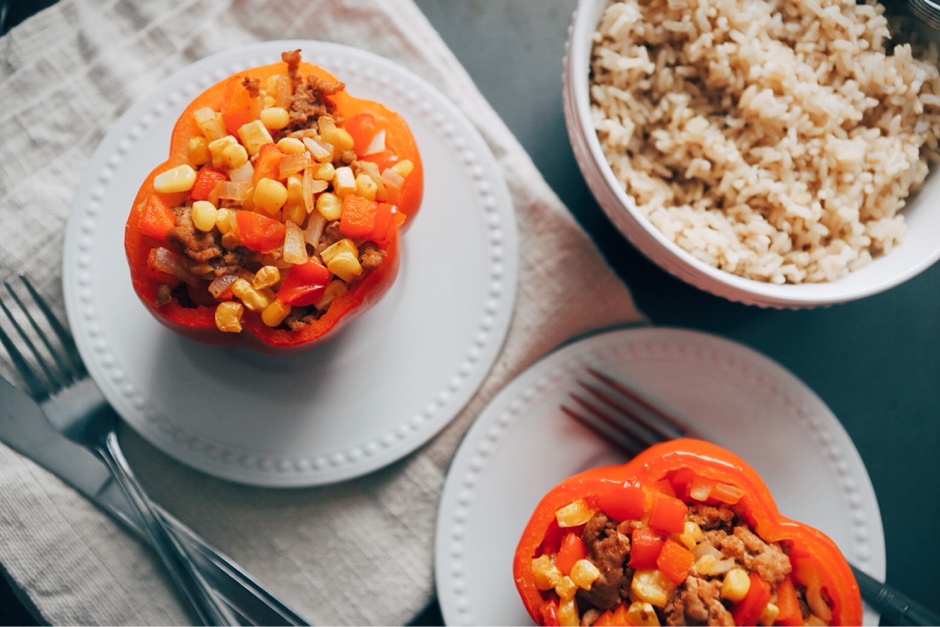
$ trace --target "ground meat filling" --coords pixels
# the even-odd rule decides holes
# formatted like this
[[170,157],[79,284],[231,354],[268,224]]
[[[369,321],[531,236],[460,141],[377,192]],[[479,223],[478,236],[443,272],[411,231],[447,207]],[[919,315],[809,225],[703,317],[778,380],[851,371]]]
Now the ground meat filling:
[[[634,522],[616,523],[599,511],[585,526],[581,536],[588,551],[588,558],[598,568],[600,575],[589,590],[579,589],[576,593],[583,624],[591,624],[603,611],[615,608],[622,602],[630,604],[630,588],[633,571],[628,565],[631,551],[630,534]],[[753,532],[748,524],[729,507],[698,504],[690,506],[687,520],[696,523],[703,531],[703,540],[719,551],[723,559],[730,558],[748,571],[756,572],[773,588],[791,572],[790,560],[781,546],[765,542]],[[663,608],[655,608],[661,624],[676,625],[734,625],[728,602],[721,598],[722,580],[715,576],[699,574],[693,569]]]

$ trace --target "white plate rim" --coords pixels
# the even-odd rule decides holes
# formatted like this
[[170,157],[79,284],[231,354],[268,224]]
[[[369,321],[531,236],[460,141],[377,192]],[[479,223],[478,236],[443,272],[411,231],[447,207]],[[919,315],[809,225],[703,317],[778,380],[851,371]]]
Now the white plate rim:
[[[818,396],[781,365],[739,343],[707,333],[680,328],[634,326],[598,332],[562,346],[523,371],[491,400],[465,435],[448,469],[438,514],[435,542],[435,579],[444,622],[449,625],[529,623],[511,579],[511,552],[531,511],[522,506],[515,512],[500,512],[504,524],[519,526],[507,530],[501,548],[510,554],[496,554],[496,548],[474,544],[486,519],[493,517],[493,499],[480,488],[487,480],[487,473],[506,469],[501,456],[512,454],[513,482],[526,481],[522,476],[529,463],[556,476],[544,480],[546,490],[565,477],[595,465],[618,462],[621,454],[559,412],[541,416],[550,429],[566,424],[565,442],[591,451],[587,466],[583,452],[577,461],[552,459],[555,467],[548,471],[545,460],[533,459],[516,449],[510,453],[500,446],[534,412],[575,390],[574,379],[589,366],[616,370],[619,364],[638,364],[643,360],[683,361],[704,372],[707,367],[721,371],[709,377],[732,375],[757,389],[755,402],[774,398],[798,415],[802,428],[807,429],[807,439],[842,490],[850,528],[838,530],[849,538],[852,546],[839,545],[848,558],[871,575],[884,579],[886,567],[885,545],[880,511],[871,481],[859,454],[843,426]],[[480,587],[485,578],[488,586],[484,619],[471,598],[475,585]],[[503,481],[507,494],[502,501],[530,500],[532,506],[542,494],[514,494],[511,481]],[[877,626],[880,615],[865,604],[863,623]],[[489,557],[494,569],[487,573],[474,572],[476,562]],[[537,440],[545,430],[529,430],[528,434]],[[678,389],[684,382],[675,379],[665,385]],[[488,528],[487,541],[496,544],[492,528]],[[772,489],[775,476],[762,475]],[[493,617],[494,607],[510,612]],[[492,578],[501,582],[494,593]],[[783,511],[779,493],[774,496]]]
[[[244,45],[206,57],[170,75],[123,113],[99,143],[80,181],[67,223],[63,259],[63,279],[67,317],[81,354],[93,379],[124,420],[149,442],[174,459],[213,476],[237,482],[270,487],[302,487],[334,483],[366,474],[396,461],[418,448],[446,426],[472,397],[495,361],[507,335],[516,297],[518,266],[518,237],[512,198],[494,156],[476,128],[450,100],[413,71],[371,52],[336,43],[307,40],[279,40]],[[452,355],[453,367],[448,379],[426,390],[426,405],[408,408],[387,425],[362,433],[362,441],[308,455],[253,448],[253,442],[230,442],[221,437],[189,431],[183,421],[159,413],[143,384],[128,375],[128,362],[140,358],[116,351],[114,303],[103,303],[98,294],[107,280],[122,282],[132,291],[125,267],[116,277],[101,269],[99,246],[115,246],[114,242],[98,242],[107,219],[119,219],[122,230],[130,204],[115,207],[115,191],[127,192],[119,178],[124,165],[135,158],[135,150],[157,126],[170,124],[187,103],[209,86],[235,72],[279,60],[281,51],[300,48],[304,59],[332,70],[358,96],[355,86],[376,83],[398,103],[397,109],[415,130],[433,134],[436,150],[448,153],[443,163],[425,163],[426,191],[422,209],[404,237],[402,267],[391,292],[395,291],[408,271],[406,255],[427,244],[407,237],[434,208],[428,206],[428,179],[439,168],[468,188],[466,203],[455,203],[459,212],[472,205],[475,232],[470,235],[486,243],[478,252],[479,273],[472,277],[484,287],[474,292],[475,330],[459,354]],[[141,332],[166,335],[167,343],[184,342],[150,319]],[[143,306],[121,294],[121,304],[139,313]],[[152,157],[145,173],[166,157],[161,153]],[[193,350],[213,350],[218,347],[193,346]],[[376,308],[395,296],[386,295]],[[117,243],[123,260],[123,241]]]

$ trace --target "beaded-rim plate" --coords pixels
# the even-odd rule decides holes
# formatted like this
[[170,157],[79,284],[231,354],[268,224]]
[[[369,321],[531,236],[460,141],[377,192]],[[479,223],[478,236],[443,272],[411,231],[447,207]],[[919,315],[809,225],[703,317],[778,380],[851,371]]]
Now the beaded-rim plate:
[[[308,41],[275,41],[249,45],[202,60],[165,79],[151,95],[132,106],[109,131],[97,149],[77,191],[67,227],[63,271],[68,319],[92,376],[115,409],[142,437],[178,461],[224,479],[264,486],[313,486],[357,477],[398,460],[430,439],[455,417],[483,381],[505,340],[515,299],[518,251],[515,217],[508,189],[492,153],[474,127],[451,102],[420,77],[380,56],[341,45]],[[243,349],[206,346],[179,337],[154,320],[133,293],[123,249],[123,226],[140,182],[166,155],[173,123],[189,101],[212,84],[242,69],[277,62],[282,51],[300,48],[304,59],[333,72],[354,96],[378,100],[404,116],[415,135],[426,168],[423,207],[403,237],[401,269],[394,285],[381,301],[328,342],[300,356],[264,356]]]
[[[782,514],[814,526],[831,537],[851,562],[882,580],[887,566],[880,511],[868,473],[848,434],[826,405],[798,379],[775,362],[739,344],[707,334],[679,329],[637,327],[600,333],[561,348],[526,370],[492,399],[465,436],[448,471],[438,517],[436,541],[436,590],[447,625],[518,625],[531,623],[516,590],[512,573],[513,554],[524,527],[540,498],[565,477],[595,466],[624,462],[622,454],[559,409],[589,365],[629,382],[695,420],[754,467],[768,485]],[[866,606],[864,624],[878,625],[878,614]]]

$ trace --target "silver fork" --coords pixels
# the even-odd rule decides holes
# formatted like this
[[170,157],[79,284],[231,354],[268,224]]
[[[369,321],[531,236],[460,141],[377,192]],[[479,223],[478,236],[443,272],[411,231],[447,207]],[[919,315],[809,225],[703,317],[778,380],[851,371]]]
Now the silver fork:
[[[87,373],[72,338],[26,278],[22,275],[21,280],[52,333],[45,332],[24,301],[7,280],[4,286],[22,315],[18,318],[1,298],[0,306],[19,336],[26,352],[20,350],[9,336],[0,329],[0,337],[30,393],[54,423],[67,437],[97,453],[107,466],[139,514],[148,537],[181,593],[204,625],[230,625],[239,623],[232,611],[216,596],[204,575],[196,565],[183,545],[183,541],[160,515],[133,473],[121,449],[117,436],[117,417]],[[31,334],[20,320],[25,320],[32,329]]]
[[[587,368],[588,380],[578,380],[581,391],[569,393],[574,406],[562,405],[561,410],[631,456],[658,442],[685,437],[720,443],[687,418],[669,409],[657,399],[648,396],[624,382],[592,368]],[[877,580],[855,566],[851,565],[863,597],[869,604],[895,625],[940,625],[940,616],[888,585]]]

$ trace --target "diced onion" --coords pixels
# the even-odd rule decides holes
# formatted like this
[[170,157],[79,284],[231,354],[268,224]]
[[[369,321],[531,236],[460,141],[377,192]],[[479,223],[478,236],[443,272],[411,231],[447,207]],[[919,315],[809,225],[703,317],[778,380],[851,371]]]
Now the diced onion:
[[189,284],[196,284],[199,280],[187,268],[184,260],[181,256],[166,248],[162,247],[157,247],[150,250],[148,254],[148,264],[157,270],[171,275]]
[[381,152],[385,150],[385,144],[386,132],[384,129],[380,129],[373,137],[364,151],[363,155],[368,155]]
[[238,277],[238,275],[234,274],[224,274],[216,277],[208,286],[208,290],[214,298],[218,298],[228,289],[229,289],[234,282]]
[[253,180],[254,169],[253,165],[250,161],[246,161],[245,163],[237,168],[232,169],[229,173],[229,179],[234,182],[245,183],[249,183]]
[[218,184],[218,197],[239,202],[245,201],[248,197],[250,186],[245,182],[223,181]]

